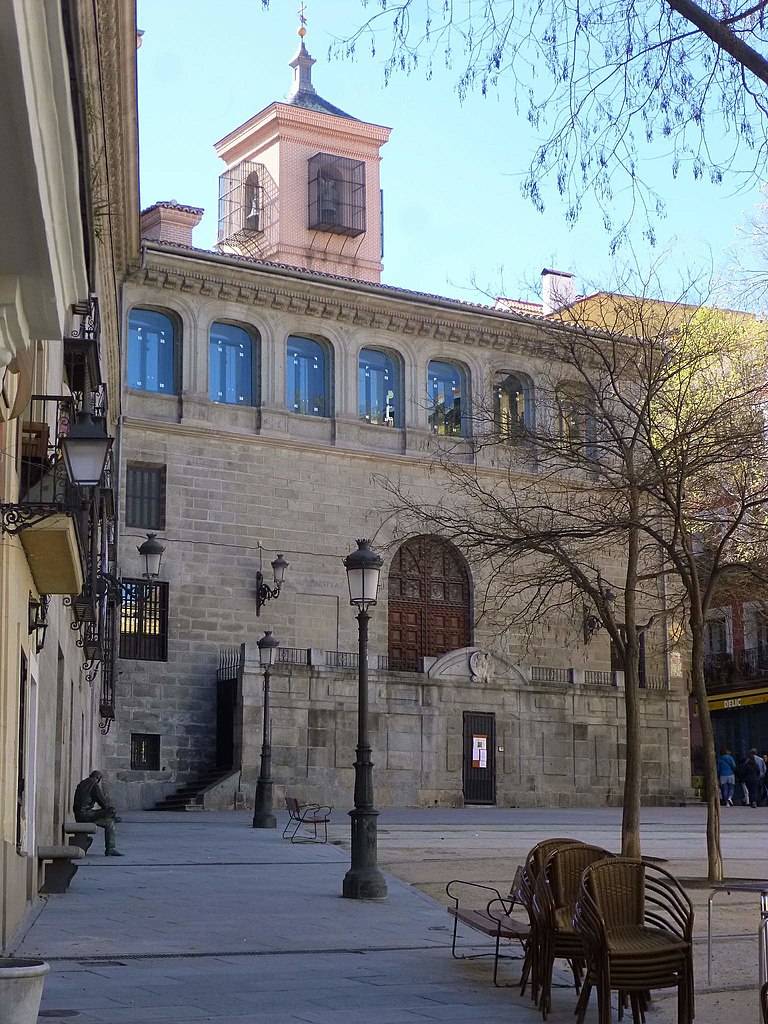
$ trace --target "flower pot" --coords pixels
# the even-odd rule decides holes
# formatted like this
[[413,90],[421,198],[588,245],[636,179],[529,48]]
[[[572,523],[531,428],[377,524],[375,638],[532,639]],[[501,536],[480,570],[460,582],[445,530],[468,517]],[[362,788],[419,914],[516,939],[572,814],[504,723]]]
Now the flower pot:
[[44,960],[0,957],[0,1024],[36,1024],[42,994],[45,975],[50,971],[49,965]]

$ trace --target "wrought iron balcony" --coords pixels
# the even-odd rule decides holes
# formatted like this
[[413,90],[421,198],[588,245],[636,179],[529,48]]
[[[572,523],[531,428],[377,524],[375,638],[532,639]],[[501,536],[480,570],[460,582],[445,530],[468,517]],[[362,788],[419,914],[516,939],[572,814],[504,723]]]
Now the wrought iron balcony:
[[704,664],[705,680],[710,691],[734,688],[753,682],[768,680],[768,645],[760,645],[753,648],[747,648],[737,652],[719,652],[705,655]]
[[75,413],[75,403],[71,397],[36,395],[31,399],[27,417],[21,428],[21,457],[19,477],[19,499],[17,503],[0,504],[2,530],[14,534],[57,513],[72,514],[79,512],[82,498],[80,489],[70,481],[62,454],[60,441],[68,432]]

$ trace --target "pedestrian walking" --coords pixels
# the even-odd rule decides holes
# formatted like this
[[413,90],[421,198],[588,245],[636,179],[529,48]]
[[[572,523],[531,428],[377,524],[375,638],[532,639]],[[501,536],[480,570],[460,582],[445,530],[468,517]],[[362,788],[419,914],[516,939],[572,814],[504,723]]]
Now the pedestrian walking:
[[757,808],[762,785],[762,780],[766,770],[765,765],[762,759],[757,753],[756,748],[752,748],[742,764],[742,772],[743,780],[747,787],[749,796],[749,806],[753,808]]
[[721,748],[717,764],[718,778],[721,791],[721,802],[723,806],[733,806],[733,795],[735,787],[736,777],[736,762],[730,750],[725,747]]

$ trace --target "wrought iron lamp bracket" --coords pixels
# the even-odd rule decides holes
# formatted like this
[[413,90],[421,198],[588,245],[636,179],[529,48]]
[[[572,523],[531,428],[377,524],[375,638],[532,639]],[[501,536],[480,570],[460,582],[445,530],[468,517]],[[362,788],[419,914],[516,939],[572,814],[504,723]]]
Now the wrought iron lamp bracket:
[[256,576],[256,615],[260,615],[261,608],[270,600],[279,597],[281,589],[281,584],[276,584],[273,588],[264,582],[264,576],[261,571],[257,571]]
[[18,534],[25,529],[33,526],[56,514],[68,513],[72,511],[59,503],[36,504],[28,506],[19,504],[5,504],[0,504],[0,531],[13,536]]

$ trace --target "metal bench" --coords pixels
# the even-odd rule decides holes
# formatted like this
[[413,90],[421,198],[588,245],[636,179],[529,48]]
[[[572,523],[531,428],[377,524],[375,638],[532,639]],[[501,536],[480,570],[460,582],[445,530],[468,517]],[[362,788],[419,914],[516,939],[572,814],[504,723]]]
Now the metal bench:
[[[283,831],[282,838],[289,838],[292,843],[310,842],[327,843],[328,836],[327,827],[333,807],[311,803],[307,804],[300,804],[296,798],[285,796],[285,803],[289,818]],[[312,835],[301,833],[302,828],[308,833],[311,827]],[[323,834],[321,839],[318,829],[322,826]]]
[[85,854],[93,843],[93,836],[97,833],[98,827],[94,824],[69,821],[64,823],[63,828],[64,835],[69,837],[69,845],[73,847],[79,847]]
[[[499,988],[498,975],[499,959],[525,959],[530,933],[529,923],[512,918],[511,913],[518,900],[518,895],[523,869],[518,865],[508,897],[504,897],[494,887],[457,879],[450,881],[446,887],[446,893],[455,903],[448,907],[448,913],[453,917],[452,956],[456,959],[473,959],[490,956],[494,956],[493,984]],[[456,953],[457,930],[459,923],[488,936],[494,940],[494,951],[489,953],[461,954]],[[483,908],[460,906],[461,893],[458,887],[466,887],[471,890],[479,890],[492,895]],[[500,952],[501,939],[520,942],[523,952],[523,956],[511,956]]]
[[66,891],[77,870],[78,865],[74,861],[81,859],[85,856],[84,851],[79,847],[68,845],[59,846],[38,846],[37,851],[38,860],[44,864],[44,882],[39,892],[46,894],[62,894]]

